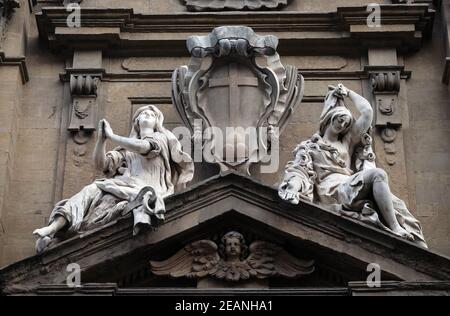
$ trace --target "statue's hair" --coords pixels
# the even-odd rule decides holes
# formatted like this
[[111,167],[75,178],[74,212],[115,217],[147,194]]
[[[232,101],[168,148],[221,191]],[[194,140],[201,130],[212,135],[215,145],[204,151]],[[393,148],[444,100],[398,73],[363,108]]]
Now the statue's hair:
[[221,239],[221,241],[219,247],[219,252],[222,257],[226,259],[226,253],[225,249],[226,245],[226,240],[230,238],[235,238],[239,240],[240,241],[241,249],[241,260],[245,260],[245,259],[248,255],[248,247],[245,240],[244,236],[240,233],[235,231],[233,231],[226,233]]

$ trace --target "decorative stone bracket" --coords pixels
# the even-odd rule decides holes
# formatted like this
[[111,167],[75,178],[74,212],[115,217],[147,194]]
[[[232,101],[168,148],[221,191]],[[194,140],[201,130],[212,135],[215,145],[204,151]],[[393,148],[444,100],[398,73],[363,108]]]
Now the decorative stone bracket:
[[389,125],[398,127],[402,125],[402,114],[398,102],[398,96],[400,89],[401,72],[404,68],[400,66],[384,67],[382,68],[371,66],[373,67],[366,67],[366,71],[368,71],[371,85],[375,100],[376,107],[375,126],[385,126]]
[[409,74],[404,72],[404,66],[366,66],[365,70],[368,74],[373,95],[375,118],[375,126],[380,130],[380,136],[384,143],[384,148],[386,155],[386,162],[391,166],[396,164],[396,156],[397,150],[395,145],[395,141],[397,137],[397,131],[402,125],[402,109],[399,102],[399,95],[402,76],[406,76]]
[[70,90],[72,98],[72,108],[68,130],[76,132],[81,131],[94,131],[96,127],[97,99],[97,91],[99,83],[103,75],[99,73],[77,73],[75,74],[70,74]]
[[60,75],[61,81],[69,83],[71,98],[71,107],[70,120],[68,126],[68,130],[74,132],[78,135],[87,135],[96,129],[97,121],[97,112],[98,108],[97,93],[100,83],[104,75],[105,71],[102,67],[102,51],[97,50],[91,51],[75,51],[73,57],[73,61],[70,68],[66,68],[66,72]]

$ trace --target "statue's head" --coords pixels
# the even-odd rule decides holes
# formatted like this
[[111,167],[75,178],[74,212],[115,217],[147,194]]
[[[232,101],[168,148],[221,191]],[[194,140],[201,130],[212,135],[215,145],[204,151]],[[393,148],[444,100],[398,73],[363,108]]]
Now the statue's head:
[[164,118],[163,114],[156,106],[152,105],[147,105],[138,109],[135,113],[133,117],[132,124],[132,129],[130,135],[130,137],[140,138],[140,131],[143,129],[151,129],[161,132],[163,129],[163,124]]
[[335,135],[342,137],[348,133],[354,122],[354,118],[351,112],[347,107],[344,102],[342,92],[342,85],[338,85],[338,87],[331,89],[328,93],[325,99],[324,108],[320,118],[320,135],[324,136],[327,130],[331,131]]
[[222,254],[225,258],[223,258],[227,261],[234,261],[243,260],[247,253],[247,247],[245,241],[244,236],[237,232],[233,231],[226,234],[222,237],[220,246]]

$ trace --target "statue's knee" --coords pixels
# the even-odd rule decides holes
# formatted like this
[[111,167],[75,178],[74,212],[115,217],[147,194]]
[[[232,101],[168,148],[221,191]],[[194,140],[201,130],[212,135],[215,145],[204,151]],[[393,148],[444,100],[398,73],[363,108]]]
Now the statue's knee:
[[389,177],[385,170],[379,168],[375,168],[373,172],[374,172],[373,176],[374,178],[374,182],[388,182]]

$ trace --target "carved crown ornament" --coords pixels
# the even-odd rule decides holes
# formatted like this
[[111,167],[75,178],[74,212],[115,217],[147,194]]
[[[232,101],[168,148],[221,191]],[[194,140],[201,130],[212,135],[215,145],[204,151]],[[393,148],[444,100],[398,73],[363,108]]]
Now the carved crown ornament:
[[282,7],[287,6],[291,0],[183,0],[189,11],[209,11],[232,10],[249,10],[272,9],[276,9]]
[[[208,36],[192,36],[187,41],[188,50],[192,56],[189,65],[181,67],[174,71],[172,79],[172,99],[184,123],[193,131],[194,141],[203,143],[203,155],[206,161],[219,164],[222,171],[233,169],[247,174],[251,164],[260,162],[270,150],[272,142],[277,142],[277,134],[273,131],[283,131],[294,108],[300,103],[303,96],[304,80],[295,67],[283,65],[277,52],[278,40],[275,36],[258,36],[251,28],[242,26],[225,26],[216,28]],[[257,139],[253,144],[249,139]],[[255,134],[247,135],[248,130]]]
[[230,231],[222,236],[218,243],[211,240],[200,240],[189,244],[165,261],[150,261],[151,272],[156,275],[177,278],[183,277],[197,279],[209,277],[230,282],[253,279],[266,279],[278,276],[294,279],[311,274],[315,271],[314,260],[302,260],[294,257],[279,245],[269,242],[257,240],[248,245],[243,234],[236,231]]

